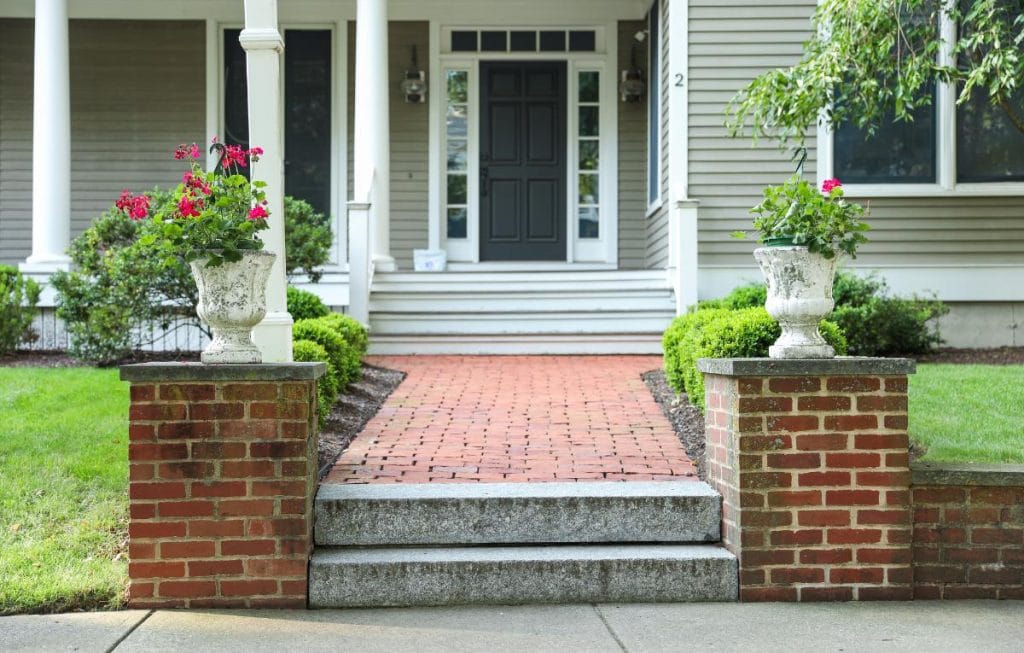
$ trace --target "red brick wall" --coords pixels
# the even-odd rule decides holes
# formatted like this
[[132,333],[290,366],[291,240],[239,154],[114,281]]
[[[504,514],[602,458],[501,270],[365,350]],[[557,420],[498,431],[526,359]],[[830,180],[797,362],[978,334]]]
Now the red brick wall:
[[964,599],[969,598],[1024,599],[1024,484],[1013,486],[924,485],[912,488],[914,535],[914,561],[915,599]]
[[740,560],[740,600],[751,601],[773,600],[792,601],[907,599],[912,598],[911,529],[908,456],[906,376],[733,376],[710,374],[706,375],[708,479],[723,496],[723,542]]
[[307,565],[312,543],[312,501],[316,486],[317,452],[314,381],[293,382],[194,382],[136,383],[132,384],[129,433],[130,487],[130,607],[306,607]]

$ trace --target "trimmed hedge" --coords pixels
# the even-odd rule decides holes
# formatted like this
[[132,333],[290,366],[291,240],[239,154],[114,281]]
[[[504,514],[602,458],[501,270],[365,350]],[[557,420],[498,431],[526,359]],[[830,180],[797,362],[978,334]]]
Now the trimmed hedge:
[[287,286],[287,308],[289,312],[294,320],[321,318],[327,316],[331,311],[329,307],[323,303],[319,296],[314,293],[291,286]]
[[338,333],[358,352],[360,357],[366,354],[368,347],[368,329],[358,321],[347,315],[334,312],[330,312],[320,320],[328,325]]
[[318,403],[318,418],[321,429],[323,427],[331,408],[337,399],[340,390],[336,371],[326,350],[320,345],[310,340],[301,339],[293,341],[293,359],[297,362],[322,362],[326,364],[327,370],[324,376],[320,378],[317,385]]
[[293,340],[309,340],[315,342],[325,349],[331,363],[334,367],[338,378],[339,388],[343,390],[357,376],[357,371],[352,370],[353,350],[343,337],[319,319],[297,320],[292,327]]
[[40,286],[33,280],[20,274],[16,267],[0,264],[0,354],[6,354],[14,351],[21,342],[30,340],[34,335],[32,325],[41,291]]
[[[697,359],[706,358],[767,357],[769,348],[781,334],[781,329],[762,306],[738,310],[715,308],[701,310],[676,318],[662,337],[666,375],[669,385],[678,392],[685,392],[692,403],[704,411],[704,378],[697,368]],[[825,340],[835,348],[837,355],[846,355],[847,343],[839,327],[833,323],[824,320],[818,328]]]

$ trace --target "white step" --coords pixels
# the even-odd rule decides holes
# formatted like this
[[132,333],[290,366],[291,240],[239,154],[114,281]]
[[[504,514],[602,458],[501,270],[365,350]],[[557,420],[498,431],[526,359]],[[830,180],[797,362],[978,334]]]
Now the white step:
[[661,334],[669,325],[673,317],[672,313],[665,311],[642,311],[632,312],[621,311],[617,312],[559,313],[505,313],[501,312],[491,313],[371,313],[371,333],[372,337],[388,335],[468,335],[584,334]]
[[490,335],[371,335],[369,353],[373,355],[575,355],[628,354],[656,355],[661,353],[661,333],[651,334],[578,334],[570,335],[548,334]]

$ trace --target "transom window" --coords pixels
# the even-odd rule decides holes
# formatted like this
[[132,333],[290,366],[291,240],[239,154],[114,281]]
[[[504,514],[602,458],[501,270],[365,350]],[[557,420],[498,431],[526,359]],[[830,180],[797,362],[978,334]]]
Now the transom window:
[[448,51],[454,53],[478,52],[489,53],[525,53],[538,52],[543,53],[566,52],[592,53],[598,51],[599,44],[597,30],[591,29],[520,29],[506,30],[484,29],[452,29],[447,40]]

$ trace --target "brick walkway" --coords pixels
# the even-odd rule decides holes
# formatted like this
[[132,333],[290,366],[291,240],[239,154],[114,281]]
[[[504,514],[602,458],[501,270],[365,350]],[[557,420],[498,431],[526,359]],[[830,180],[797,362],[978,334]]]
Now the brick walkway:
[[370,363],[404,371],[409,375],[336,463],[325,483],[378,483],[679,480],[696,480],[695,468],[641,378],[641,373],[661,366],[659,356],[425,356],[421,357],[374,357]]

